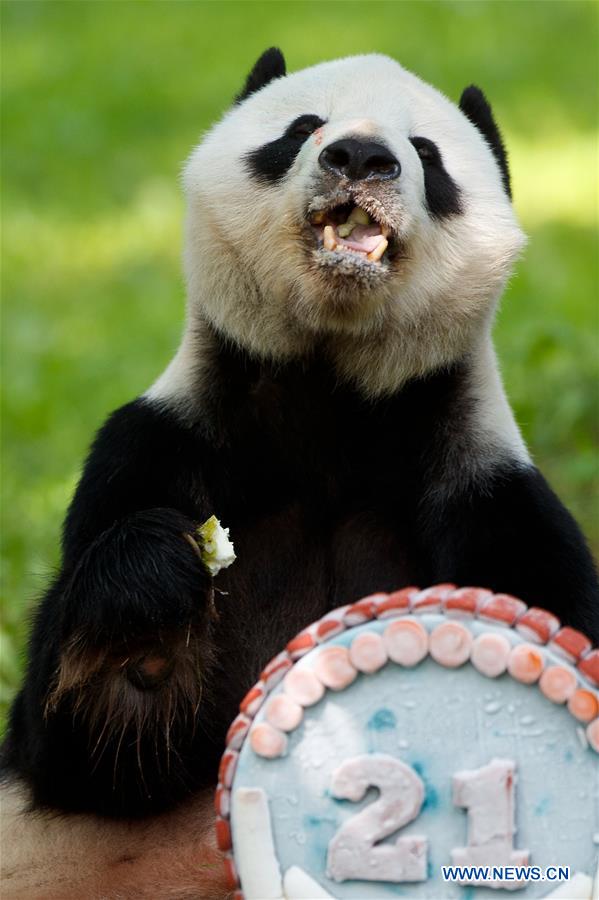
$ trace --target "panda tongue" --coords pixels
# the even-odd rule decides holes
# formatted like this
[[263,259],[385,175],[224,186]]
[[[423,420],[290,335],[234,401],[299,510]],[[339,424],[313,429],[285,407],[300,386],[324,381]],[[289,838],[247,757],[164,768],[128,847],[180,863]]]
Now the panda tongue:
[[371,226],[357,225],[352,231],[350,236],[346,238],[340,237],[335,227],[335,237],[337,244],[353,250],[369,253],[376,249],[384,238],[378,225]]

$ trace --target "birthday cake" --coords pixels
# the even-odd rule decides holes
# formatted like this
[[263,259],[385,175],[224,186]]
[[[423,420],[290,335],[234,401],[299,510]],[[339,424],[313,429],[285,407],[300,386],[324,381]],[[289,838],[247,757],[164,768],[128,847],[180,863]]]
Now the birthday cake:
[[217,840],[225,855],[228,882],[237,900],[344,898],[432,898],[498,898],[502,896],[592,898],[599,846],[599,652],[582,633],[562,625],[554,615],[510,596],[479,589],[441,585],[423,590],[407,588],[392,594],[378,594],[333,611],[302,632],[265,668],[258,683],[247,694],[229,731],[216,794]]

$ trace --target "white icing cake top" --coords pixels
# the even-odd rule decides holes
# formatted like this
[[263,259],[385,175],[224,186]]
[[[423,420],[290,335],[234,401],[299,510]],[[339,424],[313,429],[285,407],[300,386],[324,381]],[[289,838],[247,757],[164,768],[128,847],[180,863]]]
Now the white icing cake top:
[[[374,618],[354,627],[337,628],[339,612],[331,614],[288,646],[293,655],[308,651],[292,664],[286,653],[265,671],[264,683],[245,702],[245,713],[232,725],[217,794],[221,847],[229,852],[228,867],[232,887],[239,878],[245,899],[263,897],[329,896],[339,898],[500,898],[505,891],[482,884],[464,886],[442,880],[442,867],[454,864],[569,866],[571,874],[594,875],[599,847],[599,759],[592,746],[596,717],[597,690],[593,680],[567,661],[551,621],[542,617],[519,631],[470,617],[458,621],[439,611]],[[547,897],[557,883],[535,881],[507,885],[523,898]],[[248,790],[265,817],[262,826],[249,825],[242,801]],[[581,692],[577,719],[566,706],[575,691]],[[548,627],[549,646],[528,643]],[[279,874],[267,883],[255,874],[270,867]],[[562,641],[568,651],[576,652],[575,634]],[[586,671],[595,673],[585,646]],[[589,704],[595,719],[583,721]],[[305,636],[316,635],[323,643],[315,645]]]

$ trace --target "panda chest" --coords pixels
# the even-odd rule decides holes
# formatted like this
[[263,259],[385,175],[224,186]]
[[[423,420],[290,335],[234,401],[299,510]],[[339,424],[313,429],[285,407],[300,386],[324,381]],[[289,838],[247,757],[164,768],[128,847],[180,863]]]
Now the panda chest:
[[414,524],[419,492],[417,470],[410,434],[415,429],[402,427],[402,417],[382,405],[374,412],[348,396],[331,393],[325,405],[322,391],[315,391],[309,404],[302,393],[302,405],[287,396],[286,401],[247,422],[227,464],[226,495],[227,519],[236,548],[237,560],[229,575],[237,583],[230,588],[249,600],[259,591],[261,605],[269,598],[300,610],[309,606],[315,616],[373,591],[394,589],[415,580]]
[[297,608],[301,618],[307,606],[315,617],[327,610],[379,590],[393,590],[416,580],[413,516],[409,511],[411,502],[395,479],[385,480],[379,474],[369,486],[361,485],[348,478],[314,479],[299,486],[292,481],[280,484],[280,495],[272,482],[264,486],[262,501],[257,494],[231,520],[231,534],[235,541],[237,560],[230,570],[231,590],[247,599],[251,606],[254,595],[258,595],[261,607],[265,602],[284,603],[287,608]]

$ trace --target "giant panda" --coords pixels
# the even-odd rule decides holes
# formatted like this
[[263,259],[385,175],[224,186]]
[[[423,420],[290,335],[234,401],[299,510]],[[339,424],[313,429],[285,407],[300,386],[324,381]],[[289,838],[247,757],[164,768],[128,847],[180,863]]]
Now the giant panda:
[[[9,779],[25,785],[33,807],[130,819],[167,811],[214,781],[226,729],[242,696],[264,665],[299,629],[331,609],[374,591],[449,581],[511,593],[554,611],[564,621],[599,639],[599,592],[593,562],[578,527],[533,464],[504,393],[490,334],[498,301],[526,240],[512,208],[507,156],[489,104],[477,86],[465,88],[458,106],[387,56],[369,55],[340,59],[287,75],[281,51],[272,48],[259,57],[236,101],[191,154],[183,174],[187,208],[184,262],[189,306],[182,341],[173,361],[146,393],[113,413],[97,434],[64,524],[62,567],[40,603],[31,636],[27,674],[12,709],[3,765]],[[213,513],[230,529],[238,560],[212,581],[197,554],[195,529]]]

